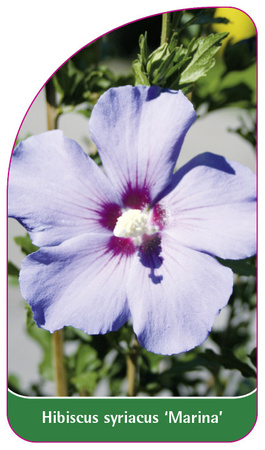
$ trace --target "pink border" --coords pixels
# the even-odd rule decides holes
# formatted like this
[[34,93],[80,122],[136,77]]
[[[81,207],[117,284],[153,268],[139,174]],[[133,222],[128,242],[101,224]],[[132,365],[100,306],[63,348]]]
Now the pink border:
[[[21,439],[27,442],[38,443],[97,443],[101,443],[105,444],[110,443],[120,443],[118,444],[127,443],[168,443],[166,444],[175,443],[215,443],[223,443],[227,444],[240,441],[248,436],[254,428],[257,422],[258,416],[258,351],[257,354],[257,386],[256,391],[257,395],[256,410],[256,419],[254,424],[250,431],[246,435],[239,439],[234,441],[30,441],[17,434],[13,429],[9,421],[8,412],[8,271],[7,269],[6,281],[7,289],[7,352],[6,389],[6,411],[8,424],[13,432]],[[70,59],[89,45],[106,35],[112,32],[131,24],[142,20],[161,15],[165,13],[169,13],[177,11],[190,10],[194,10],[203,8],[205,7],[196,7],[188,8],[165,11],[148,16],[126,23],[107,32],[99,36],[98,37],[82,47],[68,58],[64,63],[60,65],[56,71],[52,74],[40,89],[30,104],[22,120],[15,138],[10,158],[8,169],[7,183],[6,200],[6,216],[7,238],[7,243],[6,252],[7,260],[6,264],[8,270],[8,185],[8,183],[12,156],[19,133],[26,117],[30,109],[37,97],[48,82],[61,67]],[[258,250],[257,253],[257,302],[256,325],[256,334],[257,350],[258,348]],[[251,19],[256,30],[257,42],[258,45],[258,33],[256,25],[250,16],[244,11],[238,8],[227,6],[220,6],[220,8],[224,8],[235,9],[242,12]],[[258,146],[257,148],[256,173],[256,180],[257,194],[258,192]],[[257,251],[258,249],[258,207],[257,209],[256,227],[257,239]],[[258,70],[256,75],[257,97],[258,99]],[[258,131],[258,100],[257,102],[257,133]],[[218,8],[218,6],[208,6],[204,9],[214,8]],[[258,66],[258,51],[257,53],[257,68]]]

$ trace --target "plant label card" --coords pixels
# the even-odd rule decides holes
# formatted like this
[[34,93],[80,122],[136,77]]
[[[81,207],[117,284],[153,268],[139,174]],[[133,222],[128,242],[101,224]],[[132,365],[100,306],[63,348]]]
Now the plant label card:
[[237,8],[213,8],[206,7],[166,11],[119,26],[77,50],[52,74],[33,100],[19,129],[10,161],[8,180],[8,278],[9,356],[8,420],[13,431],[24,440],[35,442],[232,442],[244,438],[254,427],[257,414],[256,369],[256,252],[257,229],[256,104],[256,27],[250,16]]

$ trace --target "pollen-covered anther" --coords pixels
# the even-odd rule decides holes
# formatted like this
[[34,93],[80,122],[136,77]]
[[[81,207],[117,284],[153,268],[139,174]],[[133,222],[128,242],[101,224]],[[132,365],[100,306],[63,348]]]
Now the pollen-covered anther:
[[154,226],[150,224],[149,216],[149,212],[144,212],[139,209],[129,209],[122,214],[118,219],[114,228],[113,233],[116,237],[132,238],[136,245],[140,245],[142,240],[142,236],[146,234],[153,234],[156,230]]

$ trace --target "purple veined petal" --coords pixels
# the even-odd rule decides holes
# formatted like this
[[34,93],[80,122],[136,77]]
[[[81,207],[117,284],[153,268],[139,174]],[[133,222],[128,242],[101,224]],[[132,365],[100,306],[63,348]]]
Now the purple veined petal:
[[125,285],[133,254],[125,254],[116,250],[110,242],[109,236],[88,234],[72,238],[57,246],[49,247],[44,247],[26,257],[22,264],[20,275],[20,283],[22,295],[31,307],[34,314],[34,319],[38,326],[53,332],[65,326],[71,326],[80,329],[89,334],[101,334],[119,329],[130,317],[125,289]]
[[20,143],[13,153],[10,170],[8,198],[9,202],[9,216],[16,218],[26,227],[33,241],[37,246],[46,245],[55,245],[65,240],[82,233],[93,232],[108,232],[114,228],[117,218],[120,214],[120,208],[119,201],[109,181],[103,172],[84,152],[76,142],[65,137],[60,130],[47,132],[30,138]]
[[183,247],[163,231],[161,244],[162,250],[160,254],[153,253],[143,262],[139,259],[133,261],[127,288],[129,306],[131,310],[134,330],[137,336],[139,343],[149,351],[160,354],[175,354],[188,351],[205,341],[221,308],[226,305],[232,292],[233,284],[233,275],[230,269],[221,265],[212,256]]
[[125,86],[110,89],[102,95],[93,110],[89,124],[91,136],[97,147],[106,172],[112,183],[123,200],[125,206],[137,208],[152,200],[170,183],[172,174],[186,133],[196,118],[195,112],[192,105],[181,91],[172,91],[154,86],[150,87],[144,86]]
[[197,156],[179,170],[174,176],[174,182],[171,187],[171,192],[167,193],[159,203],[166,211],[168,217],[166,225],[167,232],[179,242],[188,247],[215,255],[224,259],[239,259],[249,257],[256,253],[256,178],[254,173],[246,167],[236,162],[228,161],[224,157],[208,153]]

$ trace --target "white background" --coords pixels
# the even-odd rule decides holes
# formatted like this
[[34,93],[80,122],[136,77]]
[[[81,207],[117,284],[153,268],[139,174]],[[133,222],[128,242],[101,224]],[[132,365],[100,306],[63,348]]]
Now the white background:
[[[194,7],[202,7],[229,6],[238,8],[250,15],[258,30],[259,46],[259,152],[259,194],[260,212],[263,209],[261,195],[264,191],[263,178],[264,156],[263,145],[262,104],[264,100],[264,93],[262,84],[263,74],[263,65],[262,56],[264,52],[262,12],[261,2],[257,0],[228,3],[220,0],[217,5],[206,0],[202,3],[197,1],[188,1],[153,0],[149,2],[138,0],[131,2],[78,0],[69,2],[65,0],[47,0],[43,2],[29,0],[17,1],[1,4],[1,26],[0,30],[1,56],[0,79],[1,93],[0,98],[1,129],[0,162],[1,173],[0,182],[1,218],[1,286],[2,313],[1,340],[2,371],[1,376],[1,441],[8,446],[16,445],[20,449],[31,445],[43,448],[72,448],[77,446],[97,448],[100,444],[31,444],[21,439],[14,434],[7,423],[5,390],[6,382],[5,362],[6,358],[6,335],[5,331],[6,315],[6,283],[5,279],[6,265],[6,187],[9,162],[13,145],[18,131],[25,114],[36,94],[55,70],[74,53],[88,43],[115,28],[144,17],[176,9],[188,9]],[[167,446],[180,449],[201,448],[219,449],[226,448],[244,449],[254,445],[257,449],[261,448],[262,430],[264,419],[264,400],[262,379],[264,375],[264,362],[262,358],[262,345],[265,335],[259,332],[259,416],[257,424],[249,436],[239,442],[224,444],[167,444]],[[263,328],[261,318],[264,317],[264,288],[260,279],[259,284],[259,329]],[[259,245],[263,247],[262,237],[263,217],[259,212]],[[112,449],[123,446],[128,447],[136,444],[118,444],[105,444]],[[166,444],[137,444],[150,448],[161,448]],[[263,259],[259,248],[259,272],[263,273]]]

